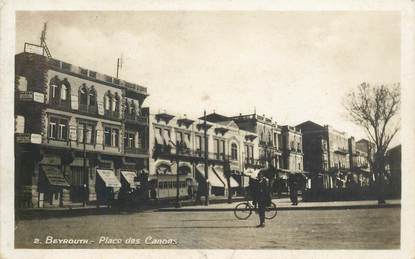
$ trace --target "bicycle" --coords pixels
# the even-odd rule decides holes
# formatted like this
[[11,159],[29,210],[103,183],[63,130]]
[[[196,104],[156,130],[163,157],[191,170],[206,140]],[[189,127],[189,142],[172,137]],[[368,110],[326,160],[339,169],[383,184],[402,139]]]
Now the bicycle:
[[[234,209],[234,216],[240,220],[245,220],[249,218],[254,210],[257,210],[251,203],[250,201],[245,201],[236,205]],[[266,207],[265,214],[265,218],[268,219],[273,219],[277,214],[277,208],[275,203],[271,201],[270,205]]]

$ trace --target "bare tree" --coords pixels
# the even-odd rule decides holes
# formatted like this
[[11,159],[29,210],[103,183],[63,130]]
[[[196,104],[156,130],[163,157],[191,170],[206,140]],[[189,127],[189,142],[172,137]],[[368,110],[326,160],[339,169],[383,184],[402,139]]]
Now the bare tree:
[[347,94],[344,105],[352,121],[364,128],[370,141],[374,143],[374,152],[369,150],[368,155],[368,159],[375,177],[375,183],[379,203],[385,203],[384,194],[384,180],[386,157],[386,152],[390,143],[400,128],[400,84],[396,84],[391,86],[380,85],[376,86],[371,86],[366,83],[362,83],[358,87]]

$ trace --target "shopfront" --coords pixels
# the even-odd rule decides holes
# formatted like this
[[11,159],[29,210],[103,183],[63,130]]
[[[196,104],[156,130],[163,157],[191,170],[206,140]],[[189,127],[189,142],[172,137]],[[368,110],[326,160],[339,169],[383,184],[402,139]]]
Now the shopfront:
[[234,193],[239,186],[238,182],[237,182],[231,174],[229,177],[229,187],[228,184],[227,178],[224,171],[224,170],[222,166],[216,166],[212,168],[214,169],[213,170],[221,181],[225,183],[225,195],[227,195],[227,192],[230,191]]
[[[219,178],[219,177],[215,172],[212,166],[208,166],[208,175],[209,191],[209,195],[221,196],[225,196],[226,180]],[[206,182],[205,173],[205,169],[203,164],[200,164],[196,166],[196,181],[197,179],[199,185],[201,184],[205,184]]]
[[96,189],[97,200],[99,205],[103,204],[108,205],[110,206],[112,203],[117,197],[119,191],[122,186],[120,182],[116,176],[114,172],[114,170],[108,169],[97,169],[97,175],[95,187]]
[[59,165],[45,164],[40,165],[39,184],[39,207],[52,207],[63,206],[63,198],[64,200],[63,193],[64,189],[69,189],[70,186],[64,177],[62,173],[62,169]]

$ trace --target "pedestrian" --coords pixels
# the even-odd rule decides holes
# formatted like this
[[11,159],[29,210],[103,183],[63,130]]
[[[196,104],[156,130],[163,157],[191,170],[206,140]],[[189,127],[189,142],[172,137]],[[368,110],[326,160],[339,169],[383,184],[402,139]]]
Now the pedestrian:
[[297,205],[298,203],[298,183],[295,175],[293,173],[289,178],[289,183],[290,199],[292,203],[292,205]]
[[262,172],[259,172],[257,176],[258,182],[257,181],[256,196],[257,200],[258,208],[260,223],[257,227],[264,227],[265,225],[265,211],[266,207],[270,204],[271,200],[268,188],[268,184]]
[[188,196],[189,199],[193,199],[193,187],[190,183],[187,188]]
[[252,198],[252,203],[256,211],[257,207],[257,195],[258,183],[257,179],[249,178],[249,191]]

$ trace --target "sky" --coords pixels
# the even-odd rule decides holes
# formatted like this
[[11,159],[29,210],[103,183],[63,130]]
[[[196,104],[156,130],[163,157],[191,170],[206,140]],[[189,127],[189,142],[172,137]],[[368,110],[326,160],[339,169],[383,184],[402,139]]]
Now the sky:
[[[16,12],[16,53],[23,52],[24,42],[38,43],[44,21],[48,23],[47,44],[54,58],[106,74],[115,76],[117,58],[123,56],[123,65],[119,78],[147,87],[150,95],[145,102],[152,112],[167,111],[174,114],[185,114],[191,118],[200,117],[204,110],[230,116],[255,112],[273,118],[279,124],[296,125],[309,119],[323,125],[328,124],[357,138],[365,137],[363,130],[349,121],[342,103],[347,92],[363,82],[374,84],[391,84],[400,82],[401,26],[399,12],[336,12],[216,11],[197,12],[169,11],[99,12]],[[392,144],[400,143],[398,135]]]

